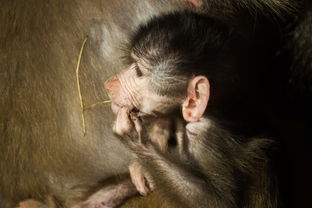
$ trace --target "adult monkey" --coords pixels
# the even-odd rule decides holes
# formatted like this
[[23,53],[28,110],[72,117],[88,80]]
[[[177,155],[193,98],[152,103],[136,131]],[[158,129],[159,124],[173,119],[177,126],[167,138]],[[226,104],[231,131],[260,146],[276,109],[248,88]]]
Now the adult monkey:
[[[59,203],[67,207],[76,202],[81,195],[93,189],[89,187],[110,176],[125,172],[128,156],[106,129],[110,128],[111,119],[104,106],[85,113],[87,136],[82,136],[81,117],[81,110],[76,87],[76,78],[74,69],[77,62],[77,56],[83,40],[86,35],[90,35],[87,46],[84,51],[81,69],[81,80],[82,94],[86,105],[91,104],[105,97],[102,91],[102,83],[108,75],[119,69],[119,57],[116,49],[119,44],[136,25],[151,15],[180,8],[185,6],[185,1],[144,1],[114,1],[114,3],[105,1],[80,2],[70,1],[56,1],[44,2],[35,0],[26,2],[17,0],[2,2],[0,15],[1,21],[0,52],[1,72],[0,81],[1,103],[0,114],[1,118],[0,159],[1,178],[0,183],[0,203],[2,207],[11,207],[20,200],[32,197],[43,200],[50,195],[54,196]],[[288,14],[288,1],[275,1],[242,1],[241,6],[248,11],[257,11],[269,14],[274,14],[278,17]],[[211,11],[217,6],[224,16],[228,14],[234,15],[240,12],[239,8],[233,6],[231,1],[224,1],[222,5],[217,1],[210,1]],[[99,116],[104,111],[107,117]],[[107,72],[108,68],[113,71]]]
[[185,5],[179,1],[156,1],[147,1],[143,3],[139,1],[94,1],[90,2],[74,1],[40,1],[34,0],[29,2],[19,1],[4,1],[1,7],[0,17],[1,21],[0,51],[1,73],[1,112],[0,167],[1,171],[0,184],[0,207],[9,208],[16,206],[18,202],[31,197],[45,202],[47,196],[53,196],[60,206],[70,207],[99,185],[101,180],[127,172],[127,163],[129,156],[126,151],[113,136],[110,130],[112,121],[110,110],[103,105],[84,112],[86,123],[86,135],[83,134],[79,96],[77,89],[75,69],[80,48],[85,38],[89,35],[88,43],[84,49],[80,72],[81,93],[86,106],[105,99],[103,83],[106,77],[120,68],[117,51],[120,41],[124,39],[134,26],[151,15],[178,8]]

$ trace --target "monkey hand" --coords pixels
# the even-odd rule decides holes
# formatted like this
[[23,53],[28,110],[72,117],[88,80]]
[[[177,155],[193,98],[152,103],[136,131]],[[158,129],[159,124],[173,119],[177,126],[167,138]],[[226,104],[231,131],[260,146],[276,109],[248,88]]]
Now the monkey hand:
[[143,143],[142,138],[145,137],[145,130],[143,127],[141,120],[135,113],[131,112],[132,108],[128,107],[123,107],[117,112],[117,117],[114,123],[113,128],[114,133],[121,137],[126,138],[128,138],[134,142],[134,140],[139,140],[136,142]]
[[117,112],[117,117],[114,123],[113,128],[114,133],[122,137],[133,137],[131,138],[138,137],[139,139],[143,138],[143,135],[146,135],[145,130],[143,127],[140,117],[137,116],[136,113],[132,112],[132,108],[130,107],[123,107]]
[[114,133],[119,136],[120,140],[131,150],[137,155],[147,153],[151,151],[149,150],[152,145],[152,143],[148,135],[144,126],[143,126],[141,118],[136,115],[135,113],[131,112],[132,108],[124,107],[119,110],[119,111],[115,122],[113,128]]
[[132,108],[127,107],[123,107],[118,111],[116,119],[114,123],[113,128],[114,133],[118,135],[119,136],[124,136],[128,134],[132,133],[133,129],[133,124],[129,116],[131,109]]
[[128,168],[129,168],[130,175],[132,183],[133,183],[140,194],[144,196],[148,195],[154,188],[154,185],[148,172],[144,171],[141,165],[138,161],[135,161],[131,163]]
[[[147,136],[145,129],[143,126],[140,118],[128,108],[123,108],[119,110],[119,111],[113,128],[114,132],[118,135],[121,141],[134,153],[136,158],[138,158],[149,153],[147,141],[150,141]],[[153,184],[151,178],[147,172],[143,170],[138,160],[129,165],[129,170],[132,182],[135,186],[137,190],[140,194],[144,196],[150,193],[153,188]]]

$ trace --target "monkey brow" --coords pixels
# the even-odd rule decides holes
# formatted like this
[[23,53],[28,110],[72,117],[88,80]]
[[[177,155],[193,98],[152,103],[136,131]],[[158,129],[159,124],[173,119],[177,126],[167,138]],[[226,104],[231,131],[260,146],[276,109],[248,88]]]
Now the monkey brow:
[[[140,70],[151,72],[152,70],[152,69],[144,58],[133,53],[131,53],[131,54],[128,58],[131,62],[129,63],[137,63],[137,67],[138,66]],[[140,67],[141,66],[143,67]]]
[[134,61],[132,57],[131,56],[131,50],[130,50],[128,45],[123,45],[119,48],[121,52],[122,52],[120,57],[122,64],[127,65],[129,65],[133,63]]
[[129,54],[125,54],[121,56],[121,60],[124,65],[129,65],[135,62],[135,61]]
[[142,58],[143,59],[139,59],[141,60],[137,62],[140,63],[137,65],[141,66],[143,67],[139,67],[141,70],[151,72],[152,71],[152,67],[147,64],[145,60]]

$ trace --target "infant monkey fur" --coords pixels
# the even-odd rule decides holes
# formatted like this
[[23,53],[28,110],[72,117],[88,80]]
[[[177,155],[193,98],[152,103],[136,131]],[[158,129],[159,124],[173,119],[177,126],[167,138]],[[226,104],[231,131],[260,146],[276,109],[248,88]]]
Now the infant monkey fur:
[[[130,41],[128,57],[130,64],[128,68],[106,81],[105,85],[113,104],[117,118],[113,129],[126,146],[132,150],[139,165],[149,184],[160,190],[164,198],[176,199],[177,206],[192,207],[278,207],[278,191],[275,178],[272,173],[267,152],[272,147],[273,143],[270,139],[259,137],[260,107],[257,92],[262,89],[258,83],[257,78],[252,75],[258,69],[256,53],[253,42],[233,27],[207,16],[188,12],[177,12],[154,18],[146,24],[141,26]],[[160,122],[149,128],[155,128],[167,119],[171,119],[167,126],[174,131],[166,130],[157,137],[149,135],[151,131],[146,129],[145,116],[150,120],[161,118]],[[136,118],[135,114],[131,113],[132,109],[138,109],[140,118]],[[168,142],[172,136],[174,142],[167,146]]]

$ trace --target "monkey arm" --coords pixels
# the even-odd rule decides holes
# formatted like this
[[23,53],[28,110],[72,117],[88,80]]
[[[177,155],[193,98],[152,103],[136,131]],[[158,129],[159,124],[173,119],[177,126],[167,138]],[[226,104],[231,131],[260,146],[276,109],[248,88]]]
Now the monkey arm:
[[[232,182],[234,179],[230,178],[228,183],[221,180],[223,176],[215,174],[219,170],[212,170],[208,173],[198,169],[193,168],[195,164],[186,165],[169,153],[167,152],[163,152],[149,139],[147,134],[139,119],[132,120],[136,134],[130,133],[122,136],[121,140],[126,146],[132,150],[141,166],[142,166],[143,172],[148,174],[150,177],[148,182],[154,184],[156,188],[158,188],[165,198],[169,199],[187,207],[238,207],[237,203],[234,200],[234,196],[232,196],[232,191],[236,188]],[[218,175],[221,183],[218,181]]]
[[[238,207],[230,193],[232,192],[220,194],[225,190],[220,190],[219,184],[213,179],[211,179],[209,175],[205,175],[191,167],[186,166],[170,156],[170,155],[161,153],[153,144],[148,144],[146,149],[136,150],[136,155],[144,171],[149,174],[156,188],[158,188],[164,197],[168,197],[172,199],[178,199],[179,202],[187,207]],[[229,190],[229,186],[225,189]],[[229,183],[230,186],[233,185]]]

